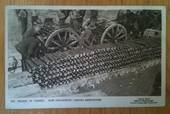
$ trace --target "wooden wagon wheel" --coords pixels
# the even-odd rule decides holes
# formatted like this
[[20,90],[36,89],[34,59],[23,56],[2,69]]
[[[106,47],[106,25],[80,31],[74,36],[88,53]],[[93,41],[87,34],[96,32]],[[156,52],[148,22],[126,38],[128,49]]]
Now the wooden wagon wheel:
[[120,24],[112,23],[111,25],[106,28],[102,35],[101,39],[100,43],[101,41],[101,45],[103,43],[115,43],[126,40],[127,38],[127,31],[125,27]]
[[61,29],[55,30],[55,31],[51,33],[49,37],[47,39],[45,43],[45,47],[46,47],[48,51],[52,51],[63,50],[67,50],[77,46],[79,41],[80,36],[70,28],[63,28]]

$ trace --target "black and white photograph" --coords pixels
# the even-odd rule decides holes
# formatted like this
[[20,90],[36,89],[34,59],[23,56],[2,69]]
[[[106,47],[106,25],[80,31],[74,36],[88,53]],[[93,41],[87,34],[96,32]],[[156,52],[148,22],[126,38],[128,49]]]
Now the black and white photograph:
[[89,6],[6,6],[5,41],[5,90],[6,108],[18,108],[55,108],[88,107],[132,107],[165,106],[165,93],[166,49],[166,20],[165,7],[161,6]]

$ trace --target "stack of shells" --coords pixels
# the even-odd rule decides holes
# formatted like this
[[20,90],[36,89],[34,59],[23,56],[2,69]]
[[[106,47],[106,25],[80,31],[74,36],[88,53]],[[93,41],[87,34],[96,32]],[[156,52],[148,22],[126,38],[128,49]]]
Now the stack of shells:
[[148,46],[138,46],[132,47],[120,45],[116,45],[114,46],[97,49],[90,50],[87,52],[82,52],[72,55],[58,58],[58,52],[53,53],[49,53],[42,57],[38,58],[32,58],[28,60],[26,60],[28,70],[32,75],[33,82],[39,84],[41,88],[51,88],[55,86],[58,86],[68,84],[73,81],[75,80],[84,78],[88,76],[92,76],[109,72],[111,72],[116,69],[119,69],[130,64],[137,63],[141,63],[142,61],[146,61],[161,57],[161,47],[156,45],[157,46],[146,45]]

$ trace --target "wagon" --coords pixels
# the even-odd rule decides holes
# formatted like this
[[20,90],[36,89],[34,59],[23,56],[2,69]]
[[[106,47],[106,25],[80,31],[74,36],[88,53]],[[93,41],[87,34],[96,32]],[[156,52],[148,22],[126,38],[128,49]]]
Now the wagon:
[[[49,31],[48,31],[48,27],[44,27],[42,33],[45,31],[46,31],[50,32],[46,34],[48,35],[45,35],[44,45],[46,48],[48,52],[60,50],[64,50],[73,49],[79,47],[79,43],[81,39],[81,34],[77,33],[70,25],[68,25],[58,28],[53,28],[53,30]],[[105,18],[99,18],[97,21],[96,25],[95,40],[95,44],[93,41],[89,43],[90,46],[98,44],[109,43],[114,43],[126,40],[127,38],[127,32],[126,28],[122,25],[118,23],[113,20],[109,20]]]

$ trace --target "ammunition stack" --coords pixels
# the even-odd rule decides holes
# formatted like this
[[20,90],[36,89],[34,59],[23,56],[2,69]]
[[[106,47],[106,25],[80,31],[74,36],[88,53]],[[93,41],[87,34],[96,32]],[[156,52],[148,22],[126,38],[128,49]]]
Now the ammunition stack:
[[34,83],[38,83],[42,88],[52,88],[53,86],[57,86],[67,84],[75,80],[80,79],[84,77],[91,76],[108,72],[110,72],[115,69],[119,69],[130,64],[136,63],[162,57],[161,56],[161,49],[160,44],[158,47],[157,43],[153,42],[146,42],[146,40],[142,40],[144,41],[139,41],[122,43],[110,46],[97,46],[92,50],[84,51],[83,49],[79,49],[76,54],[68,54],[71,52],[61,52],[49,53],[42,57],[38,58],[32,58],[28,60],[26,60],[28,71],[32,74],[32,78]]

